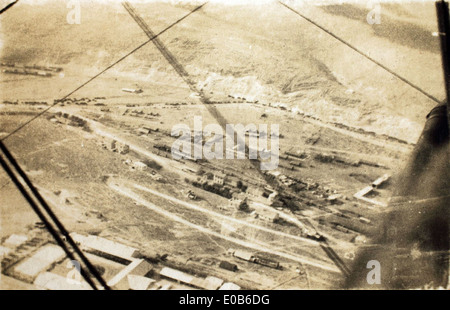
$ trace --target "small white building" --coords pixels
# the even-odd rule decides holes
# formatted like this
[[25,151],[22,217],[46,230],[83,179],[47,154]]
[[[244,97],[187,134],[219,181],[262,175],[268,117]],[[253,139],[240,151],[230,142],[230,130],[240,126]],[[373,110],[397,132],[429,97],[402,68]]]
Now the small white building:
[[157,282],[155,280],[147,277],[137,275],[133,275],[131,274],[127,276],[129,289],[134,290],[148,290],[151,285],[155,282]]
[[49,272],[45,272],[38,275],[33,284],[41,288],[49,290],[92,290],[91,286],[85,281],[78,282],[56,274]]
[[138,161],[137,162],[133,162],[133,166],[132,166],[134,169],[142,171],[147,169],[147,165],[145,163]]
[[84,236],[75,232],[70,234],[74,241],[78,243],[84,248],[91,251],[96,252],[101,256],[107,256],[112,259],[119,258],[122,262],[123,260],[131,262],[140,257],[138,249],[119,243],[100,237],[92,235]]
[[226,174],[220,173],[214,173],[213,179],[213,183],[216,184],[220,185],[224,185],[224,184],[226,180]]
[[8,247],[14,248],[19,246],[26,242],[28,239],[28,237],[26,235],[22,235],[12,234],[5,240],[3,244]]
[[140,88],[136,89],[128,88],[122,88],[122,91],[125,92],[138,94],[143,92],[144,91]]
[[160,275],[169,279],[174,280],[180,283],[187,284],[191,286],[200,287],[198,286],[202,281],[202,279],[186,273],[169,267],[165,267],[160,271]]
[[256,212],[258,216],[259,219],[272,223],[277,221],[280,217],[278,212],[264,209],[260,208],[262,209],[257,210]]
[[59,246],[52,244],[47,244],[41,248],[29,258],[20,263],[14,268],[14,272],[18,273],[28,280],[32,280],[40,273],[47,270],[53,264],[65,258],[65,253]]
[[233,256],[238,258],[244,260],[251,262],[253,262],[255,261],[255,257],[254,257],[253,253],[242,250],[235,250],[233,254]]
[[[132,287],[130,287],[130,283],[129,276],[140,276],[142,277],[152,270],[152,265],[143,259],[137,259],[133,261],[123,269],[110,280],[107,282],[108,286],[121,290],[127,290]],[[136,284],[136,282],[143,281],[141,280],[134,278],[132,278],[133,283]],[[151,282],[151,279],[147,278],[149,283],[149,286]]]
[[241,287],[231,282],[227,282],[223,284],[219,289],[220,290],[240,290],[241,288]]
[[192,282],[190,284],[194,286],[202,289],[211,290],[216,290],[220,287],[221,287],[224,282],[225,281],[221,279],[213,276],[208,276],[204,279],[200,278],[194,278]]
[[390,178],[390,176],[388,174],[384,174],[384,175],[375,180],[372,184],[372,187],[376,188],[380,186],[384,183],[388,181]]

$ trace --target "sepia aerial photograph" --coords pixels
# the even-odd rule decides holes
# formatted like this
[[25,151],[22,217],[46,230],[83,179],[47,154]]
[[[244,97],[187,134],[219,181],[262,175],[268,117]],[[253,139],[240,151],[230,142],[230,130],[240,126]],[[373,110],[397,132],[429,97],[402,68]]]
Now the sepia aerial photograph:
[[[0,0],[0,290],[163,290],[184,291],[176,303],[212,306],[214,302],[197,291],[229,291],[221,304],[268,304],[270,295],[257,295],[257,291],[290,290],[449,290],[449,253],[450,161],[448,104],[450,97],[450,33],[448,0]],[[239,295],[238,291],[255,291],[255,295]]]

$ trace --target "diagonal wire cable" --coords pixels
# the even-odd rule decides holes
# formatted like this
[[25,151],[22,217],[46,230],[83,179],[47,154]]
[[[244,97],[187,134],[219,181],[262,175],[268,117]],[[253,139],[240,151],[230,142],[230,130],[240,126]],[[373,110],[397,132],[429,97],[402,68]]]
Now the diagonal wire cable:
[[[115,62],[87,81],[65,96],[60,100],[63,100],[71,95],[86,85],[109,69],[129,56],[147,44],[152,41],[163,55],[169,62],[180,76],[187,84],[191,90],[199,94],[202,102],[207,108],[210,113],[214,116],[221,126],[225,126],[226,122],[225,118],[221,114],[214,106],[210,105],[208,100],[204,95],[202,91],[197,90],[196,86],[191,80],[188,73],[172,54],[168,50],[157,37],[172,27],[191,14],[203,7],[206,3],[201,5],[156,35],[151,30],[128,3],[125,3],[124,6],[130,14],[149,37],[149,40],[145,42]],[[60,102],[55,103],[32,118],[1,139],[2,141],[8,138],[39,117],[59,103]],[[251,162],[263,176],[269,184],[273,185],[272,179],[267,179],[264,174],[260,170],[258,164],[259,161],[251,161]],[[248,147],[245,143],[246,151],[248,153]],[[38,197],[42,198],[37,192]]]
[[[205,95],[203,91],[198,89],[188,73],[183,66],[158,37],[157,37],[152,41],[157,48],[187,85],[191,91],[199,95],[200,102],[205,106],[208,111],[217,121],[220,126],[226,131],[226,126],[227,122],[225,118],[214,105],[210,104],[209,100]],[[123,2],[122,4],[131,16],[145,33],[150,38],[155,36],[154,33],[136,11],[131,4],[127,2]],[[270,185],[275,188],[279,188],[278,184],[268,175],[263,173],[260,168],[260,161],[257,159],[249,159],[250,162],[263,179]],[[245,154],[249,154],[249,148],[246,143],[242,143],[245,148]],[[236,139],[240,142],[241,138],[238,134]]]
[[[383,69],[400,80],[432,100],[441,105],[442,101],[428,93],[420,87],[414,84],[379,62],[366,54],[348,42],[339,37],[329,30],[325,28],[281,1],[277,1],[282,5],[288,9],[323,31],[370,61]],[[335,252],[330,248],[327,249],[323,247],[324,251],[329,255],[332,260],[336,262],[339,268],[342,269],[343,273],[347,275],[347,278],[350,274],[350,271],[343,263],[339,258]],[[445,17],[446,19],[447,28],[448,28],[448,6],[445,5],[444,1],[441,1],[446,9],[447,13]],[[446,63],[448,66],[448,59],[445,59],[443,54],[443,61],[445,67]],[[442,28],[446,28],[439,24],[441,33],[447,29],[441,29]],[[449,38],[441,37],[441,44],[443,44],[444,40]],[[447,95],[448,96],[448,89],[446,89]],[[448,86],[447,81],[446,82],[446,86]],[[447,105],[448,103],[448,98],[447,99]]]
[[[168,49],[160,39],[156,38],[153,42],[161,53],[185,82],[193,92],[199,94],[200,100],[204,105],[208,111],[218,122],[224,128],[226,124],[226,120],[220,112],[212,105],[209,102],[202,90],[198,90],[193,81],[191,80],[189,75],[182,65]],[[331,247],[325,239],[320,246],[341,271],[346,278],[349,274],[348,268],[345,264]],[[131,16],[147,35],[149,37],[154,36],[154,33],[150,28],[131,5],[131,4],[127,2],[122,3]],[[250,160],[250,162],[268,184],[276,188],[280,189],[275,180],[271,179],[268,175],[264,174],[260,169],[259,160]],[[248,154],[249,147],[245,143],[245,153]],[[239,134],[236,138],[239,139]],[[318,231],[314,228],[316,232]]]
[[[188,86],[192,92],[199,94],[200,100],[215,117],[219,124],[224,127],[226,123],[225,118],[217,111],[211,111],[216,109],[212,106],[202,90],[198,90],[195,84],[191,79],[188,73],[183,66],[164,44],[159,38],[156,38],[152,41],[159,51],[165,58],[183,80]],[[131,4],[127,2],[123,2],[122,4],[131,16],[145,33],[149,38],[155,37],[155,34],[145,22],[138,14]]]
[[[0,156],[0,163],[18,189],[44,224],[49,232],[71,260],[76,260],[72,252],[69,250],[59,234],[41,210],[36,202],[25,188],[22,183],[8,164],[1,154]],[[105,289],[109,289],[109,287],[99,274],[95,267],[90,263],[78,247],[59,221],[56,221],[56,225],[65,237],[68,242],[74,249],[93,276],[94,276]],[[29,180],[17,164],[12,156],[1,141],[0,143],[0,148],[12,167],[18,172],[24,182],[28,185],[29,189],[36,199],[43,205],[45,210],[47,211],[48,206],[36,190],[31,184]],[[92,280],[86,273],[84,269],[81,269],[80,272],[83,277],[94,290],[98,289],[94,282]],[[54,214],[50,211],[50,218],[55,218]],[[61,231],[61,225],[63,229]]]
[[146,41],[104,69],[94,76],[63,97],[61,99],[40,112],[22,124],[2,138],[0,141],[4,141],[44,114],[59,103],[61,101],[67,98],[80,89],[114,66],[122,61],[149,43],[186,18],[204,6],[206,4],[202,4],[191,11],[158,33],[153,35]]
[[6,11],[16,4],[18,1],[19,0],[15,0],[8,4],[4,7],[0,9],[0,14],[4,13]]
[[320,25],[291,7],[281,1],[277,1],[282,5],[299,16],[328,34],[337,40],[350,48],[367,59],[380,67],[389,73],[416,90],[437,103],[443,103],[439,99],[428,93],[420,87],[414,84],[405,78],[401,76],[381,63],[360,50],[348,42],[334,34],[334,33]]
[[[4,137],[0,141],[0,148],[12,167],[15,169],[27,186],[32,196],[26,189],[2,156],[0,156],[0,163],[24,197],[41,220],[59,245],[63,248],[69,258],[75,260],[73,253],[67,247],[59,234],[40,209],[35,200],[33,200],[32,195],[38,201],[47,213],[47,214],[80,258],[90,272],[97,280],[103,288],[110,289],[108,285],[95,268],[85,256],[79,248],[63,225],[56,216],[43,198],[33,185],[31,181],[20,167],[17,162],[4,144],[3,141],[20,130],[59,103],[58,101],[29,120]],[[204,5],[201,5],[166,28],[159,33],[150,38],[145,42],[109,66],[65,96],[62,100],[68,97],[83,87],[106,71],[150,42],[158,36],[166,31],[199,9]],[[97,290],[97,286],[82,268],[80,272],[87,282],[93,289]]]

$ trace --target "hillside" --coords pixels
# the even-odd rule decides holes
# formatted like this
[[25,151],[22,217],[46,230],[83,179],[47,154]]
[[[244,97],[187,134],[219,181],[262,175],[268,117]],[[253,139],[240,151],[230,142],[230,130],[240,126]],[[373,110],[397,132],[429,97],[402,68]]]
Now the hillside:
[[[223,5],[214,1],[163,35],[162,40],[204,90],[215,98],[224,99],[229,95],[270,103],[281,102],[329,122],[338,122],[415,142],[421,130],[425,115],[435,103],[353,51],[324,32],[275,2],[267,1],[259,5]],[[55,65],[63,66],[66,78],[75,77],[81,81],[93,75],[146,40],[146,36],[118,2],[82,1],[80,25],[69,25],[66,20],[66,1],[52,0],[39,5],[21,2],[1,18],[2,62]],[[296,9],[377,60],[438,98],[444,98],[438,39],[430,35],[436,28],[434,5],[429,3],[382,4],[382,20],[380,25],[370,25],[365,21],[369,9],[364,5],[353,4],[316,6],[293,4]],[[186,87],[186,98],[191,93],[153,45],[149,44],[105,74],[106,77],[130,80],[134,82]],[[154,32],[158,32],[188,12],[194,6],[153,2],[148,4],[136,3],[135,7]],[[67,93],[81,82],[66,83]],[[19,87],[28,87],[26,83],[34,83],[38,80],[28,80]],[[8,87],[2,82],[2,88]]]

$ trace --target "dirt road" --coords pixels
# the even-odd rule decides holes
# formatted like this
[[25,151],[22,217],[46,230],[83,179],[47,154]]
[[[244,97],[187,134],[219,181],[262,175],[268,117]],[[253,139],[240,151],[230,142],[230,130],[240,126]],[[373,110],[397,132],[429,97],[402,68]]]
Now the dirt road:
[[301,257],[287,253],[272,249],[270,246],[262,242],[250,242],[224,235],[201,226],[192,223],[144,199],[128,188],[122,185],[119,185],[112,182],[108,182],[110,187],[117,192],[133,200],[141,205],[170,219],[181,223],[202,233],[208,234],[225,240],[257,251],[268,252],[293,261],[331,272],[340,273],[339,269],[331,265],[320,263]]

